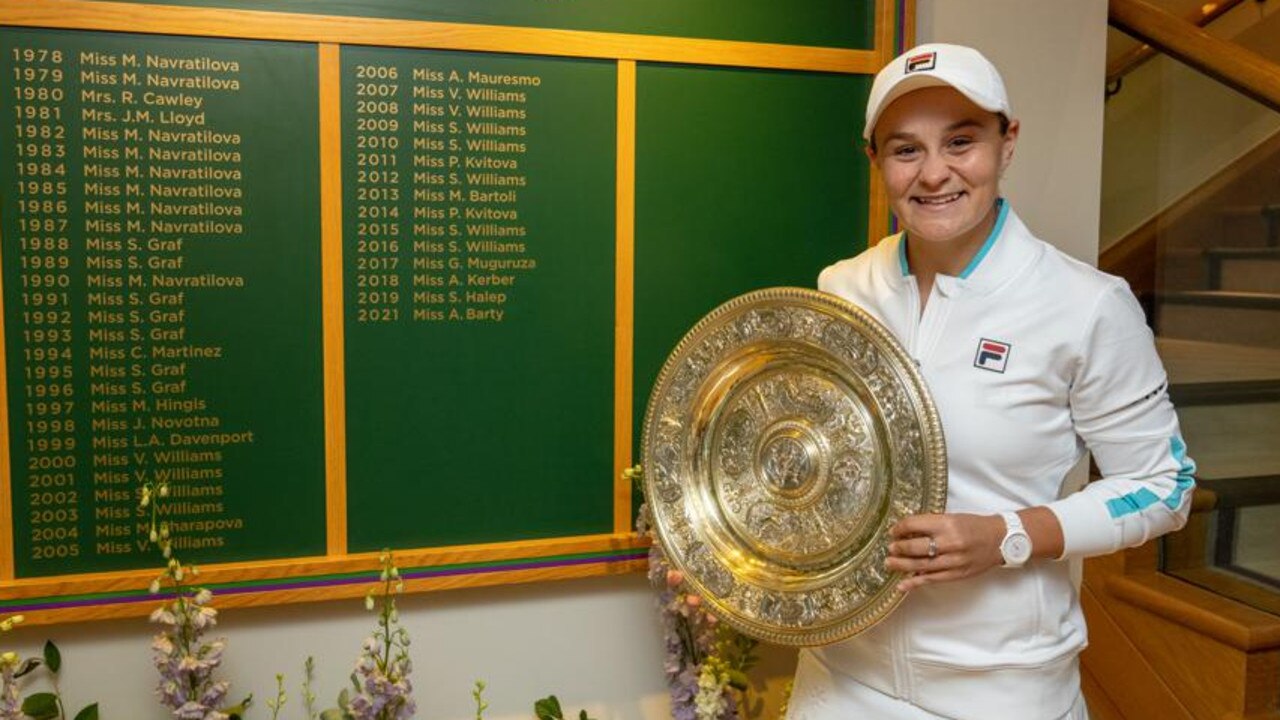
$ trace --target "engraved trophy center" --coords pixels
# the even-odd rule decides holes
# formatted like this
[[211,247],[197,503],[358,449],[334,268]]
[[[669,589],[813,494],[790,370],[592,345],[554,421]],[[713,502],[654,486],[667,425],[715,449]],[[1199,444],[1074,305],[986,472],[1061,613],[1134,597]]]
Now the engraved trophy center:
[[834,378],[791,361],[748,363],[739,383],[722,401],[727,410],[720,432],[708,446],[719,514],[760,561],[792,568],[827,566],[846,554],[857,536],[864,534],[876,499],[869,471],[875,464],[875,450],[862,409],[849,389]]
[[812,442],[806,443],[802,435],[796,431],[790,430],[767,441],[761,451],[761,466],[764,475],[774,490],[784,495],[794,496],[803,492],[814,480],[816,464],[814,456],[816,450]]
[[767,435],[761,446],[757,461],[760,472],[766,482],[766,487],[783,498],[797,498],[806,495],[812,488],[818,476],[820,446],[814,437],[804,430],[787,423],[781,428]]

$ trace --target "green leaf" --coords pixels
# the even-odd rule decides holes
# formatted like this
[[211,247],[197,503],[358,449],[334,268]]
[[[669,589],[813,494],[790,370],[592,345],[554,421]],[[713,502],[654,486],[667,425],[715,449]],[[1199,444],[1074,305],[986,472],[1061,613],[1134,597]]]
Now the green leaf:
[[98,707],[98,703],[94,703],[85,707],[75,716],[74,720],[99,720]]
[[747,675],[743,672],[739,670],[728,670],[728,677],[729,685],[738,690],[744,691],[749,689],[750,681]]
[[346,720],[347,716],[342,709],[336,708],[332,708],[324,711],[320,714],[320,720]]
[[580,710],[579,716],[579,720],[592,720],[585,709]]
[[28,674],[37,668],[42,664],[42,660],[35,658],[28,658],[22,662],[14,674],[15,679],[20,678]]
[[535,702],[534,708],[535,714],[539,720],[563,720],[563,714],[562,709],[557,697],[552,695]]
[[43,656],[46,664],[51,672],[56,673],[60,672],[61,662],[61,657],[60,652],[57,647],[51,640],[47,640],[43,649]]
[[30,695],[23,701],[21,711],[35,720],[48,720],[58,716],[57,697],[54,693],[45,692]]
[[345,712],[349,705],[349,694],[348,690],[344,688],[340,693],[337,700],[339,709]]

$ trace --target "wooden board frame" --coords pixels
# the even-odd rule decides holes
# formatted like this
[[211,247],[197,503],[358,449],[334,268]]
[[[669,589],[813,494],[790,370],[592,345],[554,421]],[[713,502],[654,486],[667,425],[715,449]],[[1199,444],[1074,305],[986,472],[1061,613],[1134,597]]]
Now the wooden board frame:
[[[298,14],[85,0],[0,0],[0,26],[308,42],[318,46],[326,500],[326,556],[216,564],[202,568],[197,582],[216,591],[222,608],[360,597],[377,578],[377,553],[347,553],[347,516],[343,305],[341,147],[339,69],[341,45],[371,45],[605,59],[618,62],[617,119],[616,262],[613,532],[609,534],[395,551],[409,592],[628,573],[645,569],[647,541],[630,530],[632,489],[620,473],[636,461],[632,444],[633,387],[636,62],[656,62],[871,75],[908,46],[914,36],[915,0],[875,0],[875,48],[859,50],[553,29]],[[13,542],[0,546],[0,617],[22,612],[33,625],[149,614],[157,599],[145,590],[157,573],[154,569],[15,579]],[[7,385],[0,383],[0,464],[0,538],[13,538]],[[868,202],[868,242],[872,245],[891,229],[888,206],[873,167]],[[0,377],[5,377],[3,323],[0,317]]]

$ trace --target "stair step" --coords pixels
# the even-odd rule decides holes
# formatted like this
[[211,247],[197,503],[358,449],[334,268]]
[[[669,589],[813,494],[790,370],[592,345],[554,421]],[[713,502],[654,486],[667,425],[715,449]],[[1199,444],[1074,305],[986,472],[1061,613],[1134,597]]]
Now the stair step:
[[1213,541],[1214,564],[1252,580],[1280,587],[1280,476],[1260,476],[1218,480],[1200,479],[1200,487],[1214,492],[1216,500],[1216,536]]
[[1201,290],[1209,288],[1209,265],[1206,261],[1205,250],[1199,247],[1164,247],[1160,254],[1160,284],[1167,291]]
[[1160,336],[1251,346],[1280,348],[1280,294],[1228,291],[1187,291],[1166,293],[1158,297],[1157,325]]
[[1178,408],[1179,421],[1189,456],[1197,462],[1196,477],[1213,482],[1231,479],[1256,479],[1276,492],[1280,500],[1280,444],[1275,439],[1280,436],[1280,402],[1218,405],[1191,405]]
[[1274,203],[1262,204],[1227,206],[1219,207],[1218,214],[1226,216],[1239,217],[1280,215],[1280,204]]
[[1176,406],[1280,401],[1280,350],[1245,346],[1161,337],[1156,339],[1157,349],[1169,375],[1171,396]]
[[1259,238],[1266,245],[1273,247],[1280,243],[1280,204],[1275,203],[1252,205],[1229,206],[1218,209],[1217,214],[1221,221],[1221,231],[1224,237],[1233,237],[1237,240]]
[[1220,257],[1224,259],[1265,259],[1280,260],[1280,248],[1264,247],[1259,248],[1251,247],[1220,247],[1208,249],[1205,253],[1211,257]]
[[[1197,463],[1196,477],[1201,488],[1212,491],[1216,499],[1214,533],[1211,545],[1215,564],[1264,585],[1280,583],[1280,443],[1274,442],[1280,431],[1280,350],[1162,337],[1157,339],[1157,348],[1169,374],[1170,387],[1189,454]],[[1229,309],[1241,303],[1238,298],[1215,296],[1207,302],[1219,302]]]
[[1206,252],[1210,288],[1234,291],[1280,293],[1280,248],[1216,248]]

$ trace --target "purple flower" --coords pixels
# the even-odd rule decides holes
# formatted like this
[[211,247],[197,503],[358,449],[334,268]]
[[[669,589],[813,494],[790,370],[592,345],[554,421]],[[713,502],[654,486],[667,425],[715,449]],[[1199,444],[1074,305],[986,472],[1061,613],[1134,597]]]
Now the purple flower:
[[727,685],[721,687],[719,698],[713,698],[711,689],[705,687],[700,697],[699,679],[702,675],[706,661],[714,656],[717,648],[717,621],[706,609],[701,597],[686,590],[683,573],[671,567],[659,544],[655,542],[650,548],[648,577],[658,593],[656,599],[664,632],[665,654],[663,668],[667,677],[673,720],[699,720],[713,712],[718,720],[736,720],[739,716],[737,705]]
[[410,720],[416,711],[416,704],[412,696],[412,685],[408,677],[412,670],[412,664],[408,655],[409,637],[407,632],[399,626],[393,595],[401,590],[399,575],[389,552],[384,552],[380,558],[382,565],[380,603],[371,603],[375,595],[371,592],[367,597],[366,606],[373,605],[379,609],[379,621],[372,636],[364,640],[351,677],[358,692],[348,701],[347,714],[354,720]]
[[212,594],[204,589],[190,596],[180,591],[177,597],[151,614],[151,620],[166,627],[152,641],[153,661],[161,677],[155,690],[162,704],[169,709],[174,720],[228,720],[229,716],[219,709],[229,690],[229,682],[212,680],[213,672],[221,663],[225,645],[223,640],[204,641],[201,636],[216,623],[216,610],[208,605],[212,600]]
[[20,710],[20,692],[14,675],[17,658],[13,657],[12,662],[0,661],[0,720],[20,720],[24,717]]

